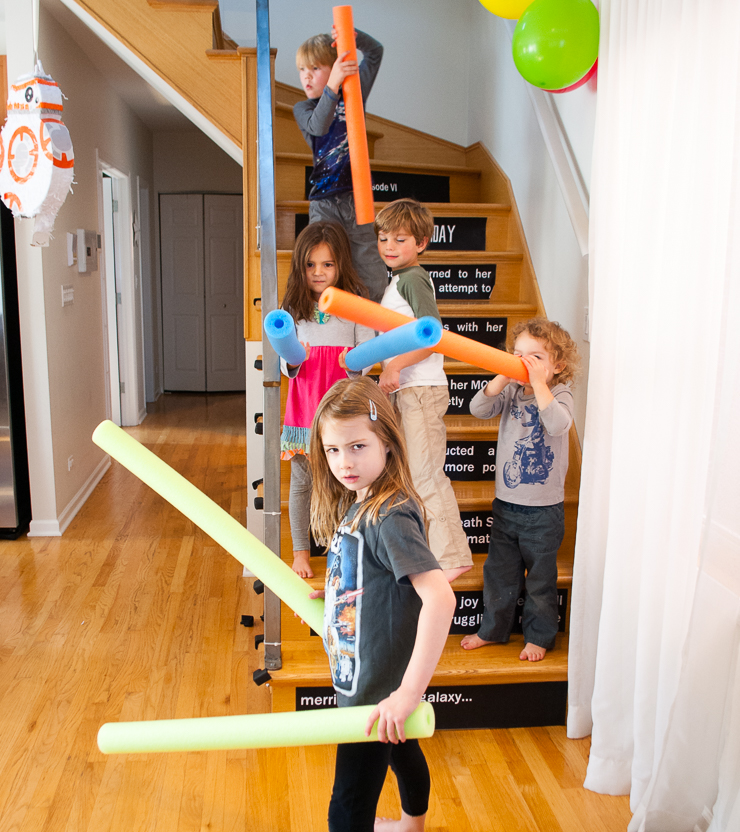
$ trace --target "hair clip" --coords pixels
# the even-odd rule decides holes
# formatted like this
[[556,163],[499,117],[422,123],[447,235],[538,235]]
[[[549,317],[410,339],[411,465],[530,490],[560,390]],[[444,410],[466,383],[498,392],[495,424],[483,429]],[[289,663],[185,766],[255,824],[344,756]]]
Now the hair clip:
[[369,406],[370,408],[369,417],[371,421],[377,421],[377,408],[375,404],[372,400],[369,400]]

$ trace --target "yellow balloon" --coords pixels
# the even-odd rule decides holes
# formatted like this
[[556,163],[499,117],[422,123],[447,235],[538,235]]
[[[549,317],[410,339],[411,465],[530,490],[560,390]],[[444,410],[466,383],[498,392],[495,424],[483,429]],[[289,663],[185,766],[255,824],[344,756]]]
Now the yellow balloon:
[[503,18],[512,19],[519,19],[523,13],[532,2],[532,0],[478,0],[488,11]]

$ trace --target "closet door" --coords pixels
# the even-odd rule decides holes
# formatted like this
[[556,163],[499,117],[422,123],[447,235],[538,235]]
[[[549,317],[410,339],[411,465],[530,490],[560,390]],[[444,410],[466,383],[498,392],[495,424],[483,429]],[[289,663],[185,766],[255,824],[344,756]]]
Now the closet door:
[[206,391],[206,351],[204,297],[203,200],[202,194],[162,194],[160,198],[160,219],[164,369],[164,389],[175,391]]
[[245,387],[245,363],[243,286],[244,280],[242,202],[241,195],[206,195],[204,199],[205,304],[206,387],[209,392],[228,391],[243,391]]

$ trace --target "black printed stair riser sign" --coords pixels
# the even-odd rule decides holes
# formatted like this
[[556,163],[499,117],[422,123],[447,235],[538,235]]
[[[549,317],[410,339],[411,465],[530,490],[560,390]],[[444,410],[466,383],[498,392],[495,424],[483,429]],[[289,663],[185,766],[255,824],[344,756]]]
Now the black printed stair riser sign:
[[473,318],[469,317],[463,318],[442,316],[442,324],[445,329],[498,349],[504,349],[507,335],[507,318]]
[[[403,198],[411,198],[423,202],[450,203],[450,189],[449,176],[375,170],[371,172],[374,200],[380,202],[388,202]],[[305,199],[308,199],[311,186],[309,180],[313,171],[313,167],[305,167]]]
[[337,707],[336,693],[333,687],[325,686],[320,687],[300,687],[296,688],[296,711],[314,710],[324,708]]
[[478,511],[460,511],[462,525],[467,537],[472,554],[478,554],[487,553],[489,548],[490,530],[492,519],[490,509]]
[[447,446],[444,472],[451,480],[462,481],[476,481],[490,479],[495,477],[496,441],[468,440],[447,440]]
[[297,213],[295,216],[295,233],[296,239],[302,230],[308,226],[309,222],[309,214]]
[[456,607],[450,629],[450,635],[476,633],[481,625],[484,607],[482,591],[455,591]]
[[448,176],[402,172],[380,171],[371,172],[375,200],[384,202],[391,201],[401,198],[411,198],[423,202],[450,203],[450,185]]
[[491,292],[495,284],[496,264],[475,264],[471,265],[429,264],[424,263],[424,267],[432,279],[438,300],[462,299],[467,300],[489,300]]
[[429,687],[422,698],[434,705],[436,729],[468,729],[530,727],[561,725],[565,723],[567,693],[567,682],[549,682],[461,686],[453,687]]
[[465,374],[448,374],[449,403],[446,415],[470,415],[470,402],[478,391],[486,387],[492,376]]
[[[472,590],[468,591],[455,591],[456,607],[450,630],[451,635],[476,633],[480,626],[484,609],[483,592],[479,590]],[[568,588],[558,588],[558,631],[565,632],[565,626],[568,596]],[[518,601],[518,605],[512,630],[513,633],[522,633],[522,613],[525,591],[523,591]]]
[[[477,729],[531,727],[565,724],[567,692],[567,681],[557,682],[533,682],[509,684],[429,687],[421,698],[432,704],[435,714],[435,726],[436,730],[455,729]],[[296,687],[295,702],[297,711],[314,710],[336,706],[336,696],[332,687]]]
[[[558,603],[558,629],[561,633],[565,631],[565,627],[568,595],[568,589],[558,587],[557,591]],[[524,591],[518,601],[518,606],[512,630],[515,633],[522,633],[522,610],[524,602]]]
[[486,217],[434,217],[435,224],[432,238],[428,246],[428,250],[482,251],[486,250]]

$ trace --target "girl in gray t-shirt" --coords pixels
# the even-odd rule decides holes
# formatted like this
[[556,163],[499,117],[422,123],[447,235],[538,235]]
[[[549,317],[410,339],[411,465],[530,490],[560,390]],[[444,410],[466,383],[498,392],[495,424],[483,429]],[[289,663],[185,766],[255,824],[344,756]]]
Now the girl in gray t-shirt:
[[310,461],[313,479],[310,525],[316,541],[328,547],[325,589],[311,594],[325,599],[323,638],[339,706],[376,704],[365,727],[367,737],[377,721],[378,742],[350,743],[338,745],[335,779],[329,810],[329,832],[362,832],[374,829],[376,808],[389,763],[398,779],[404,820],[413,830],[424,830],[430,786],[427,764],[417,740],[405,740],[404,721],[418,706],[435,669],[447,637],[455,605],[454,594],[427,545],[423,511],[409,474],[405,446],[393,406],[370,378],[340,380],[323,397],[312,424]]

